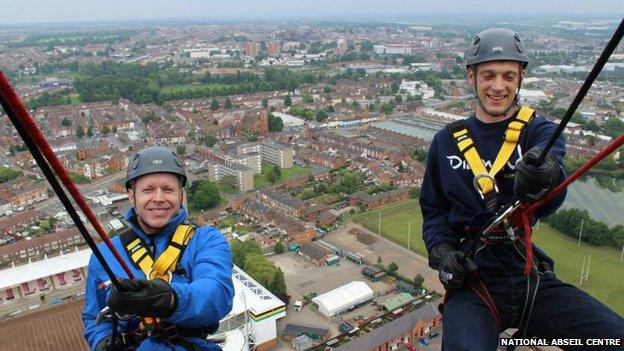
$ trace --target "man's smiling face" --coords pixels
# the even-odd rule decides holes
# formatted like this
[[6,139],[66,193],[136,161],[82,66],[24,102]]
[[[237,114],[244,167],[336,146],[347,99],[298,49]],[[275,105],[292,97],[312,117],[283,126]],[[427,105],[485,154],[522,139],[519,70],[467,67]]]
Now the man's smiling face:
[[515,108],[510,108],[515,102],[515,97],[524,73],[519,62],[513,61],[493,61],[478,64],[476,71],[472,68],[468,68],[468,80],[474,86],[476,81],[476,93],[480,103],[478,104],[476,112],[479,119],[485,122],[493,122],[504,119],[510,116],[515,112]]
[[179,178],[175,175],[170,173],[153,173],[141,177],[136,180],[131,189],[128,189],[129,199],[138,215],[138,223],[145,233],[152,234],[157,232],[166,225],[180,210],[183,199],[183,192]]

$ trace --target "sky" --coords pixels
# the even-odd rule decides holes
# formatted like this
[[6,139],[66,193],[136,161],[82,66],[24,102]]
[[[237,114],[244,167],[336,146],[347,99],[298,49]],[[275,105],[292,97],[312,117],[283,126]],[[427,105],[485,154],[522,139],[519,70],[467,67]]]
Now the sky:
[[612,15],[616,17],[624,17],[624,0],[618,0],[457,0],[251,0],[61,0],[0,0],[0,25],[20,23],[104,21],[115,20],[184,19],[226,20],[303,19],[345,19],[349,20],[368,19],[411,16],[457,14],[514,15]]

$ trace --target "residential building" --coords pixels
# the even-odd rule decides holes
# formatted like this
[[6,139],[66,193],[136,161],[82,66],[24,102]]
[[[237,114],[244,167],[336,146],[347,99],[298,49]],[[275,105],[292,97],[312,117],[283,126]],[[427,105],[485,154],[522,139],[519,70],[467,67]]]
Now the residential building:
[[276,56],[279,54],[280,50],[280,42],[278,41],[270,41],[267,43],[267,47],[268,55],[271,56]]
[[404,92],[412,96],[421,96],[422,100],[427,100],[433,98],[436,92],[424,82],[420,81],[411,81],[403,80],[399,88],[399,92]]
[[254,57],[258,56],[259,50],[259,44],[254,42],[248,42],[245,44],[244,51],[245,55],[247,56]]
[[293,168],[293,155],[294,153],[292,148],[273,142],[266,142],[262,144],[262,155],[263,161],[279,166],[281,168]]
[[217,161],[208,161],[208,177],[210,181],[216,182],[225,179],[231,179],[232,185],[241,191],[246,191],[254,189],[253,177],[254,171],[250,168],[246,166],[234,163],[229,164]]
[[409,198],[409,193],[407,189],[403,188],[393,190],[373,195],[370,195],[364,192],[359,192],[354,194],[350,196],[350,205],[353,206],[366,205],[368,209],[372,209],[383,205],[390,204],[398,202],[405,200]]
[[302,201],[296,198],[291,196],[287,193],[281,193],[268,188],[263,188],[257,191],[258,198],[263,202],[274,208],[275,208],[289,215],[294,217],[298,217],[300,213],[304,206]]
[[361,336],[341,345],[333,350],[340,351],[348,351],[352,350],[365,351],[385,351],[394,350],[404,345],[413,343],[420,338],[425,337],[435,328],[441,326],[442,318],[441,314],[433,303],[427,303],[421,307],[407,313],[402,316],[383,325]]
[[18,261],[36,258],[40,258],[47,254],[57,253],[61,250],[78,246],[84,244],[84,240],[76,227],[71,229],[60,231],[31,239],[32,240],[21,240],[17,242],[0,247],[0,261]]
[[348,49],[348,44],[346,40],[344,39],[338,39],[337,42],[337,51],[339,55],[344,55]]

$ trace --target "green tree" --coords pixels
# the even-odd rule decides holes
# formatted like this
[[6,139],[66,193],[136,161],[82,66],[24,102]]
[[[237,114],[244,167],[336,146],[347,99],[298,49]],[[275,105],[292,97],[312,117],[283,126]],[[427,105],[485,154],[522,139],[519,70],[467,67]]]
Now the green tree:
[[210,147],[214,146],[217,141],[217,139],[214,135],[210,134],[209,134],[205,136],[202,141],[205,146]]
[[234,264],[244,269],[245,260],[248,254],[255,254],[262,255],[262,251],[261,248],[255,241],[251,240],[244,241],[242,242],[238,240],[233,240],[230,244]]
[[399,267],[398,266],[395,262],[391,262],[388,266],[388,271],[392,273],[398,271]]
[[184,156],[186,153],[186,145],[182,144],[178,144],[176,147],[176,151],[177,155],[182,156]]
[[210,105],[211,110],[214,110],[212,111],[219,109],[220,105],[217,99],[213,99],[211,103],[211,107]]
[[420,195],[420,188],[418,187],[411,187],[409,191],[410,198],[414,199],[418,199]]
[[268,115],[268,125],[269,131],[273,132],[277,132],[282,131],[284,126],[281,117],[275,116],[272,113]]
[[285,248],[283,243],[281,242],[283,241],[277,241],[275,245],[274,246],[274,253],[276,254],[280,254],[285,252]]
[[88,127],[87,132],[87,136],[89,137],[93,137],[94,133],[93,132],[93,126],[91,123]]
[[268,108],[268,100],[267,98],[263,98],[262,101],[262,107],[264,108]]
[[322,110],[318,110],[316,114],[316,119],[320,124],[328,118],[328,114],[324,111]]
[[232,109],[233,106],[231,100],[230,101],[229,97],[226,97],[224,104],[224,108],[227,109]]
[[604,129],[604,133],[612,137],[617,137],[622,134],[624,134],[624,123],[620,118],[616,117],[611,117],[605,122]]
[[613,246],[617,248],[622,248],[624,245],[624,226],[622,225],[617,225],[610,229],[610,239]]
[[277,267],[274,274],[272,287],[271,287],[270,291],[279,298],[285,301],[287,296],[287,286],[286,286],[284,274],[281,269]]
[[403,99],[401,95],[397,94],[395,97],[395,102],[399,104],[403,102]]
[[187,138],[192,139],[190,140],[195,140],[196,134],[196,133],[195,129],[189,129],[187,133]]
[[381,265],[383,261],[382,260],[381,256],[378,256],[376,263],[379,265]]
[[424,280],[425,280],[423,276],[419,273],[414,278],[414,287],[417,289],[422,289],[423,287]]
[[194,182],[189,189],[188,194],[189,192],[189,207],[194,211],[201,211],[212,208],[216,206],[220,203],[221,199],[220,195],[217,188],[215,184],[211,182],[206,179]]
[[104,125],[101,131],[101,132],[103,135],[107,135],[110,131],[110,129],[108,125]]
[[272,172],[278,177],[276,178],[280,178],[282,174],[281,169],[278,165],[274,165],[272,169]]
[[267,180],[272,183],[275,183],[278,179],[278,177],[275,172],[271,171],[267,173]]
[[349,172],[342,175],[338,181],[338,185],[339,191],[347,194],[351,194],[358,190],[363,184],[363,178],[361,173],[357,171],[352,171],[354,172]]
[[286,95],[286,97],[284,99],[284,106],[291,107],[292,105],[292,99],[290,95]]
[[87,177],[81,174],[71,173],[70,172],[70,177],[75,184],[87,184],[91,182],[91,180]]
[[380,106],[379,111],[385,114],[391,114],[394,110],[395,107],[393,103],[384,103]]
[[78,138],[80,138],[84,137],[85,133],[83,128],[81,127],[83,126],[78,126],[76,130],[76,134]]
[[22,171],[10,168],[11,167],[0,166],[0,183],[3,183],[19,177],[23,175]]
[[148,111],[141,119],[144,124],[154,121],[157,119],[156,115],[154,111]]
[[306,103],[313,103],[314,101],[314,99],[312,95],[310,94],[304,94],[302,98],[303,102]]
[[71,126],[72,122],[71,120],[65,117],[64,117],[61,122],[61,125],[65,127]]

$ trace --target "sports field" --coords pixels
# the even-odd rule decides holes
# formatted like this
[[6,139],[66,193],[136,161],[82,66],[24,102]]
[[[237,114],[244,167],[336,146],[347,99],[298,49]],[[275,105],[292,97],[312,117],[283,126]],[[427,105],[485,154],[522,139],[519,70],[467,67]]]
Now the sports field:
[[[577,241],[564,235],[541,223],[538,228],[534,230],[533,240],[555,260],[555,272],[560,279],[579,287],[609,306],[617,312],[624,315],[624,261],[620,257],[620,252],[609,247],[595,247],[584,243],[578,246]],[[422,240],[422,218],[417,200],[409,200],[398,204],[359,214],[353,216],[353,220],[375,233],[378,232],[379,213],[381,213],[381,235],[407,248],[408,226],[411,221],[411,250],[426,256],[424,244]],[[589,253],[591,253],[591,264],[588,280],[579,286],[579,280],[584,256],[587,262]]]

